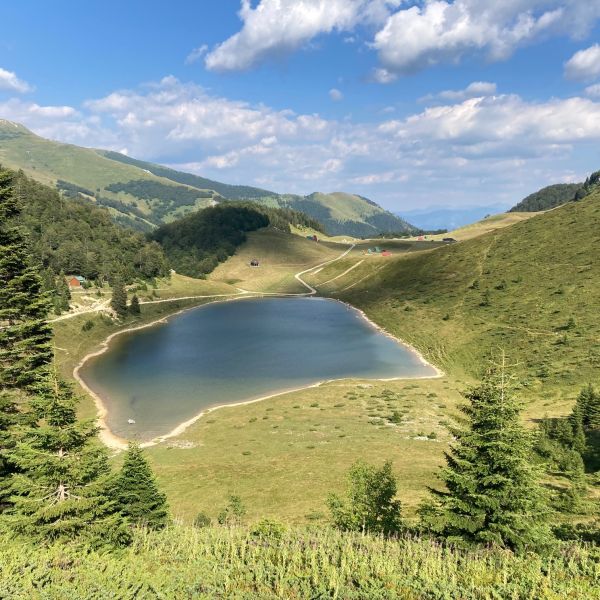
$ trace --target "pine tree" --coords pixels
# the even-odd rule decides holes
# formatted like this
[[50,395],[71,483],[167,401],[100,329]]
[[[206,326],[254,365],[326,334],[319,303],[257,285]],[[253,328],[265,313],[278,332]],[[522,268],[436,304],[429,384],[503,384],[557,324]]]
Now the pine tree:
[[78,421],[76,412],[77,400],[69,386],[63,382],[53,373],[49,379],[49,385],[42,387],[39,393],[31,399],[32,409],[37,419],[36,423],[23,427],[14,448],[7,450],[8,459],[20,469],[12,477],[10,486],[12,507],[6,511],[3,520],[13,531],[38,540],[70,539],[84,535],[95,543],[118,545],[128,542],[129,535],[125,522],[107,493],[107,480],[109,473],[109,464],[106,450],[94,441],[99,428],[91,421]]
[[127,293],[123,281],[119,278],[114,280],[112,287],[113,288],[111,301],[110,303],[111,307],[119,318],[121,318],[127,315]]
[[46,320],[50,308],[47,296],[43,294],[40,276],[32,264],[25,239],[20,231],[11,220],[19,214],[21,202],[13,186],[13,175],[8,171],[0,170],[0,388],[11,388],[32,389],[47,376],[47,366],[52,359],[51,329]]
[[72,298],[70,289],[69,288],[64,271],[61,271],[56,279],[55,287],[56,291],[56,295],[61,309],[64,310],[69,310],[71,298]]
[[572,435],[570,447],[581,455],[586,451],[586,438],[584,429],[582,408],[580,404],[576,403],[572,411],[571,415],[569,415],[568,420],[572,429]]
[[139,299],[136,294],[134,294],[131,300],[129,308],[130,313],[134,315],[139,315],[141,312]]
[[584,388],[582,389],[578,397],[576,404],[581,412],[584,430],[593,430],[600,429],[600,395],[590,383]]
[[111,485],[112,495],[120,512],[132,523],[146,526],[153,529],[160,529],[168,523],[168,508],[165,495],[159,489],[151,468],[145,458],[142,450],[137,443],[130,442],[128,449],[125,454],[123,465],[120,472]]
[[480,543],[497,545],[515,550],[540,547],[549,541],[549,531],[545,523],[546,512],[542,490],[537,481],[538,473],[532,465],[531,437],[520,423],[520,406],[511,393],[504,355],[500,365],[491,369],[481,384],[465,395],[469,403],[461,408],[465,416],[461,426],[450,430],[456,439],[446,456],[446,467],[442,469],[440,476],[446,487],[445,491],[431,490],[438,501],[436,508],[441,519],[440,533],[450,541],[460,544]]

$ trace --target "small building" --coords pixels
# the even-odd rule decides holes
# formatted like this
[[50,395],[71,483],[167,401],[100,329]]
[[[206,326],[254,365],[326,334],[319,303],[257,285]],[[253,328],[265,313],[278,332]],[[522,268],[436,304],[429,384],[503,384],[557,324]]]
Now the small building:
[[250,266],[253,267],[259,267],[260,265],[258,259],[252,259],[250,262]]
[[85,277],[72,275],[73,276],[67,276],[67,281],[70,288],[81,288],[86,283],[86,279],[84,278]]

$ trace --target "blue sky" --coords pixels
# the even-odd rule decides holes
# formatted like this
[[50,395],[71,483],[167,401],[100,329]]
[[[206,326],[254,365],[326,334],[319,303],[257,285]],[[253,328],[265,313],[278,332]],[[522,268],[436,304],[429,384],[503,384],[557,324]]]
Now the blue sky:
[[168,164],[226,182],[251,184],[281,192],[348,191],[364,195],[395,211],[431,206],[510,205],[537,188],[553,182],[578,181],[600,166],[600,0],[344,0],[293,0],[115,1],[25,0],[2,7],[3,35],[0,45],[0,117],[21,122],[43,136],[87,146],[115,149],[143,159]]

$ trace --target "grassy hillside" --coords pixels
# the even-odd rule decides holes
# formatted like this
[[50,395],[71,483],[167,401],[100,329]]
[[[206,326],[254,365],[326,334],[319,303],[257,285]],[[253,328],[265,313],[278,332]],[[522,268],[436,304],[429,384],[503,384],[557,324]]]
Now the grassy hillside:
[[509,212],[492,215],[483,219],[456,229],[448,233],[426,236],[430,239],[440,240],[447,237],[451,237],[459,241],[470,239],[489,232],[495,231],[533,217],[538,213],[532,212]]
[[210,527],[199,529],[176,526],[161,532],[136,531],[134,544],[124,552],[109,554],[63,544],[41,549],[2,537],[3,559],[0,565],[0,597],[18,600],[71,598],[118,598],[123,600],[165,598],[252,600],[328,598],[350,600],[388,600],[447,599],[484,600],[495,598],[554,600],[561,598],[598,599],[597,578],[598,550],[591,548],[567,547],[548,556],[520,555],[499,551],[461,552],[424,540],[385,540],[357,534],[345,534],[329,530],[286,530],[268,535],[265,528],[242,528]]
[[[75,185],[80,189],[76,194],[108,208],[115,219],[129,226],[148,229],[157,222],[156,215],[164,213],[165,220],[182,212],[182,205],[188,211],[210,205],[213,194],[177,184],[167,179],[161,178],[136,167],[110,160],[99,154],[94,150],[47,140],[36,135],[22,126],[5,120],[0,120],[0,164],[15,169],[22,169],[28,176],[54,187],[58,181]],[[115,184],[132,181],[143,182],[159,190],[153,198],[135,196],[124,191],[112,191],[108,189]],[[171,200],[182,187],[189,193],[185,200],[190,204],[179,205]]]
[[525,394],[533,401],[536,414],[559,413],[568,406],[584,382],[599,380],[600,352],[600,314],[597,291],[600,286],[600,265],[598,261],[600,214],[600,195],[598,191],[583,200],[467,241],[424,253],[406,255],[390,262],[350,289],[331,293],[362,308],[380,324],[422,350],[431,360],[456,376],[478,376],[486,354],[499,348],[506,349],[523,384]]
[[108,208],[115,219],[129,226],[146,230],[226,199],[255,201],[268,206],[301,211],[322,222],[332,235],[342,234],[366,237],[382,232],[409,232],[413,230],[410,225],[367,199],[349,194],[314,194],[310,196],[284,195],[249,186],[233,186],[128,157],[119,153],[85,148],[51,141],[37,136],[22,126],[5,120],[0,120],[0,164],[16,169],[22,169],[29,175],[45,184],[56,185],[67,195],[93,201]]
[[[246,290],[272,293],[303,293],[308,290],[293,277],[295,273],[332,259],[340,255],[348,247],[337,244],[318,242],[272,229],[267,229],[255,232],[249,232],[247,240],[228,261],[218,266],[209,276],[209,280],[226,283]],[[250,266],[250,260],[258,259],[261,265],[257,268]]]
[[534,212],[547,210],[563,204],[574,199],[577,192],[584,186],[581,182],[574,184],[559,184],[551,185],[531,194],[522,200],[509,211],[511,212]]

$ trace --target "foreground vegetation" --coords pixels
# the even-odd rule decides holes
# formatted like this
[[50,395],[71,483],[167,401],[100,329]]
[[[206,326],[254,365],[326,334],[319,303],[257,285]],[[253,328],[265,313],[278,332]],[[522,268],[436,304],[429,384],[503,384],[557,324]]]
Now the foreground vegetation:
[[3,550],[0,565],[0,597],[19,599],[107,599],[162,598],[293,599],[320,598],[385,600],[458,599],[471,600],[512,599],[561,600],[567,598],[592,600],[599,597],[600,557],[598,549],[566,546],[544,557],[533,555],[516,556],[510,552],[497,550],[460,551],[427,540],[409,539],[386,539],[325,529],[295,529],[262,523],[249,528],[215,526],[199,529],[174,525],[161,532],[135,531],[132,545],[126,550],[111,554],[63,544],[40,548],[3,537],[0,541]]

